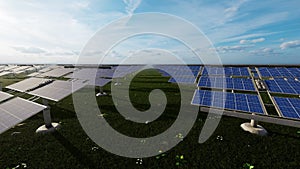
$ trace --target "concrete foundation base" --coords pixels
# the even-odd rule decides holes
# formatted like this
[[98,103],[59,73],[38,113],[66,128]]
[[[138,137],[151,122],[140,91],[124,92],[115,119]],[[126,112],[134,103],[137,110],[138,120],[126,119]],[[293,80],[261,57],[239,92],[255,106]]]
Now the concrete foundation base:
[[253,134],[255,134],[263,136],[267,135],[268,133],[263,127],[259,125],[254,125],[256,126],[251,125],[251,123],[243,123],[242,125],[241,123],[241,128],[245,131],[247,131]]
[[104,92],[99,92],[101,93],[97,93],[96,96],[96,97],[103,96],[107,96],[108,94]]
[[40,127],[36,130],[36,133],[44,134],[53,132],[60,128],[62,126],[60,124],[56,123],[51,123],[52,125],[52,127],[48,128],[44,125]]

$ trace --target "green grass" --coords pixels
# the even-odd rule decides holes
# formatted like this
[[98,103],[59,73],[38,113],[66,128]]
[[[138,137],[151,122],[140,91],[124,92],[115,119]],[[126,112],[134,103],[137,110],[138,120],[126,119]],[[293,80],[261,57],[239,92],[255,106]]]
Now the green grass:
[[[221,121],[218,127],[211,137],[203,144],[198,144],[198,138],[202,128],[206,119],[206,113],[199,112],[197,120],[187,137],[175,147],[169,151],[157,157],[144,158],[141,165],[136,164],[137,159],[121,157],[110,153],[97,146],[85,133],[82,129],[76,116],[73,105],[71,95],[57,104],[50,102],[53,121],[62,123],[62,128],[56,133],[44,135],[35,135],[35,131],[43,122],[42,112],[24,122],[24,125],[15,127],[0,135],[0,168],[12,168],[25,162],[28,168],[70,168],[74,169],[91,168],[117,169],[128,168],[151,168],[155,169],[160,168],[221,168],[240,169],[250,164],[256,168],[298,168],[300,165],[300,134],[297,133],[300,129],[265,123],[260,123],[271,133],[266,137],[256,136],[243,131],[240,127],[240,124],[249,120],[246,120],[228,117],[222,117]],[[148,125],[142,124],[138,124],[125,120],[117,111],[112,101],[111,96],[99,97],[98,102],[101,111],[107,114],[105,117],[112,127],[124,134],[137,137],[146,137],[153,136],[162,132],[172,125],[177,116],[180,104],[180,95],[177,85],[168,83],[168,78],[162,77],[156,72],[152,70],[143,72],[136,77],[130,87],[130,98],[134,107],[140,110],[145,110],[149,107],[148,96],[151,90],[159,88],[164,91],[168,100],[168,104],[166,109],[162,115],[156,120]],[[83,93],[89,91],[88,87],[77,92]],[[109,92],[111,85],[107,85],[104,90]],[[190,86],[185,90],[194,90]],[[13,82],[8,80],[5,84]],[[21,132],[18,134],[11,134],[15,132]],[[184,160],[179,159],[182,155]]]

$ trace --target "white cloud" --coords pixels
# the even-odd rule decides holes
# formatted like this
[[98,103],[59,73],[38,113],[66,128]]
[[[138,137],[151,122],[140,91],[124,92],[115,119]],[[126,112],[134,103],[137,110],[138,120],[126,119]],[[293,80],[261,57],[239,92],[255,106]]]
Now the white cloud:
[[253,54],[257,56],[276,56],[280,54],[283,54],[277,51],[273,48],[269,47],[265,47],[263,48],[259,48],[261,49],[249,51],[250,54]]
[[236,15],[241,6],[246,2],[248,1],[246,0],[238,0],[237,2],[233,2],[235,3],[231,6],[225,9],[224,12],[227,19],[229,20]]
[[216,49],[217,51],[222,53],[231,52],[244,51],[244,50],[249,48],[252,46],[244,46],[237,45],[233,46],[225,46],[217,47]]
[[240,44],[246,44],[247,42],[247,40],[240,40]]
[[142,0],[123,0],[123,1],[126,5],[126,12],[130,15],[132,15],[134,12],[139,6]]
[[71,8],[75,9],[76,10],[80,10],[85,9],[89,7],[90,3],[89,1],[78,1],[80,2],[75,2],[71,4]]
[[253,43],[257,43],[266,41],[265,40],[265,38],[260,38],[258,39],[254,39],[250,41]]
[[256,33],[243,35],[230,37],[223,40],[221,41],[224,42],[231,42],[241,40],[254,38],[258,38],[259,37],[273,35],[278,33],[280,32],[267,32],[265,33]]
[[37,54],[46,53],[46,50],[36,47],[14,47],[12,48],[19,52],[27,54]]
[[300,40],[294,40],[296,41],[291,41],[282,43],[280,46],[281,49],[284,50],[282,49],[295,48],[300,47]]
[[265,41],[265,38],[257,38],[259,39],[245,40],[246,39],[240,40],[240,44],[242,44],[253,43],[253,44]]

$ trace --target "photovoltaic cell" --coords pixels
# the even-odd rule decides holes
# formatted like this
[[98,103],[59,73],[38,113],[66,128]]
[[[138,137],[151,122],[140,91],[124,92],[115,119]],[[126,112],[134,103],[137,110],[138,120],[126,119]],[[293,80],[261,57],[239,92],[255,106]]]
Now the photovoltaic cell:
[[223,89],[229,89],[240,90],[255,91],[255,89],[252,79],[242,78],[232,78],[226,77],[210,76],[212,77],[201,76],[198,83],[198,87],[216,88]]
[[258,69],[262,77],[274,77],[276,78],[285,77],[289,78],[300,77],[300,69],[298,68],[294,68],[278,67],[259,67]]
[[3,76],[10,74],[12,74],[12,72],[5,71],[0,73],[0,77]]
[[29,77],[34,77],[40,74],[39,72],[34,72],[28,75],[26,76]]
[[273,97],[281,113],[284,117],[291,118],[300,119],[300,99],[296,98],[289,98],[277,97]]
[[57,102],[71,94],[82,88],[88,84],[81,81],[74,81],[76,82],[64,81],[57,80],[45,86],[37,89],[33,91],[29,92],[29,94],[41,97],[47,99],[52,100]]
[[247,67],[221,67],[205,66],[202,73],[202,76],[250,76],[250,75],[248,71]]
[[24,99],[18,97],[13,99],[12,99],[1,104],[0,105],[0,133],[2,133],[8,129],[23,121],[41,111],[45,109],[47,107]]
[[174,78],[169,78],[171,79],[167,82],[175,83],[190,84],[194,84],[196,79],[194,78],[196,77],[191,76],[183,77],[185,76],[181,77],[176,77],[176,81]]
[[[188,66],[187,65],[188,69],[186,69],[186,66],[176,65],[155,65],[154,68],[159,69],[163,76],[171,76],[171,74],[176,77],[182,77],[191,76],[191,71],[194,77],[193,78],[197,77],[198,74],[201,67],[202,66],[198,66],[192,65]],[[163,71],[164,70],[166,71]]]
[[259,99],[257,95],[247,94],[234,93],[203,90],[196,90],[194,94],[194,96],[192,102],[193,105],[204,106],[209,107],[222,108],[230,110],[235,110],[252,113],[263,114],[264,114],[264,112]]
[[31,77],[33,78],[29,78],[19,82],[6,87],[7,88],[13,90],[15,90],[21,92],[25,92],[29,90],[37,87],[42,84],[44,84],[50,81],[53,81],[50,79],[37,78]]
[[69,73],[73,72],[74,70],[74,68],[58,68],[44,73],[42,74],[41,75],[41,76],[46,77],[60,77]]
[[272,92],[277,93],[294,94],[300,94],[300,82],[293,79],[283,79],[279,78],[281,79],[267,80],[265,80],[266,85],[267,83],[268,89]]
[[98,86],[102,87],[106,85],[107,84],[113,80],[111,79],[102,78],[98,78],[95,80],[95,84],[89,84],[92,85]]
[[10,94],[5,92],[0,91],[0,102],[1,102],[10,98],[14,96]]
[[95,79],[96,71],[97,73],[97,68],[82,68],[82,69],[75,71],[72,73],[64,77],[67,78],[79,79],[84,80],[90,80]]

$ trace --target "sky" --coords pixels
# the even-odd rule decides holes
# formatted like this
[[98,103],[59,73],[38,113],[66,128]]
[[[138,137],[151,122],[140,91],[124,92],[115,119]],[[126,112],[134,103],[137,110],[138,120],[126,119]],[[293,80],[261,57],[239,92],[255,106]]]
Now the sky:
[[[258,0],[183,0],[109,0],[23,0],[0,0],[0,63],[5,64],[16,63],[20,64],[35,63],[75,63],[84,47],[97,32],[121,17],[128,17],[147,12],[154,12],[170,14],[181,18],[194,25],[211,41],[223,64],[300,64],[300,0],[294,0],[287,1],[281,0],[264,1]],[[118,62],[134,53],[138,53],[141,59],[149,60],[154,55],[158,55],[159,50],[155,50],[156,53],[146,52],[153,48],[166,50],[183,57],[186,62],[195,63],[193,53],[179,41],[171,38],[157,35],[139,35],[123,41],[112,49],[108,55],[108,63]],[[153,26],[159,26],[159,22],[152,22]],[[164,59],[163,54],[160,59]],[[164,58],[166,62],[168,57]]]

